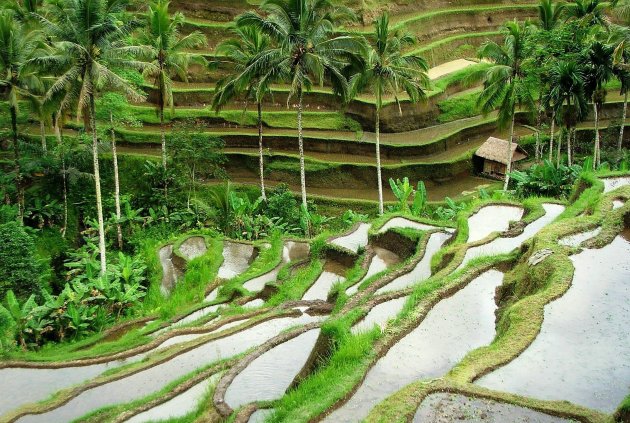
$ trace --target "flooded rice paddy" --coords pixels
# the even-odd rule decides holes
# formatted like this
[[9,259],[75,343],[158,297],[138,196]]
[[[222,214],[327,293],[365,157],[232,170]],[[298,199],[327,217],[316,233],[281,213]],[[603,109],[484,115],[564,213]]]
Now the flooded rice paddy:
[[417,380],[434,378],[444,375],[468,352],[491,342],[495,335],[494,312],[496,308],[494,297],[495,288],[502,283],[503,273],[491,269],[478,277],[452,296],[441,301],[430,311],[420,325],[399,341],[370,369],[365,379],[357,391],[348,402],[327,417],[325,422],[356,422],[362,420],[376,404],[406,385]]
[[163,389],[167,384],[205,365],[243,352],[266,341],[292,326],[312,322],[317,319],[307,315],[303,315],[297,318],[277,318],[264,322],[233,335],[211,341],[175,357],[163,363],[115,381],[85,391],[75,397],[65,404],[46,413],[34,415],[27,415],[19,419],[20,422],[59,422],[70,421],[83,415],[92,410],[109,405],[123,403],[139,399],[145,396]]
[[458,269],[465,267],[472,259],[485,256],[505,254],[510,252],[532,237],[537,233],[556,219],[564,210],[564,206],[556,204],[543,204],[545,214],[526,226],[521,234],[515,237],[499,237],[488,243],[475,247],[470,248],[467,250],[464,258]]
[[349,250],[355,253],[357,253],[360,248],[364,248],[368,242],[368,233],[371,225],[366,223],[358,223],[357,228],[350,233],[346,235],[333,239],[331,243],[338,246]]
[[146,423],[170,419],[180,418],[194,411],[199,403],[204,399],[218,380],[220,375],[217,374],[193,386],[181,394],[157,406],[138,414],[125,422],[128,423]]
[[600,226],[592,230],[571,235],[561,238],[558,242],[562,245],[573,247],[578,247],[584,242],[595,237],[600,233],[602,229]]
[[413,423],[441,423],[464,422],[505,423],[567,423],[570,421],[558,417],[552,416],[527,408],[480,398],[468,397],[460,394],[436,393],[427,396],[421,404],[413,418]]
[[183,258],[184,258],[188,261],[192,260],[205,254],[207,250],[206,242],[204,238],[200,236],[193,236],[186,239],[179,247],[179,252]]
[[257,253],[253,245],[244,243],[229,241],[225,241],[223,247],[223,262],[218,271],[217,276],[222,279],[230,279],[235,277],[246,271],[252,262],[256,257]]
[[394,265],[398,264],[401,260],[398,255],[386,249],[379,247],[373,247],[375,254],[370,262],[368,270],[363,278],[358,282],[346,290],[347,295],[353,295],[357,292],[359,287],[364,281]]
[[604,185],[604,193],[607,193],[623,186],[630,185],[630,176],[623,177],[615,177],[601,179]]
[[267,401],[280,398],[284,393],[305,364],[313,348],[320,333],[320,329],[312,329],[296,337],[273,348],[254,360],[240,373],[234,379],[227,390],[224,399],[227,404],[234,409],[246,404],[257,401]]
[[386,323],[391,319],[397,316],[400,311],[402,310],[405,303],[408,299],[408,297],[401,297],[378,304],[373,307],[372,308],[365,317],[352,327],[351,331],[355,334],[364,331],[369,331],[376,325],[383,329]]
[[502,232],[508,229],[510,221],[516,221],[520,220],[523,214],[523,209],[520,207],[500,205],[489,205],[482,208],[468,219],[469,233],[468,242],[471,243],[483,239],[494,232]]
[[405,228],[426,231],[438,229],[443,229],[432,225],[425,224],[408,219],[401,217],[394,217],[386,222],[379,231],[379,233],[383,233],[391,229],[398,228]]
[[451,235],[441,232],[435,232],[431,234],[426,246],[422,259],[418,263],[411,271],[398,277],[391,282],[377,290],[375,294],[381,294],[398,290],[403,289],[423,281],[431,276],[431,260],[435,253],[437,253],[447,240],[450,239]]
[[161,290],[164,295],[167,295],[172,289],[179,278],[183,276],[183,272],[175,266],[172,260],[173,252],[173,245],[169,244],[161,248],[158,253],[162,269],[162,279]]
[[587,249],[571,257],[575,270],[572,285],[564,295],[546,306],[544,320],[541,330],[535,340],[521,355],[505,366],[481,378],[477,383],[485,387],[546,400],[566,400],[608,413],[613,412],[628,392],[628,384],[630,380],[630,347],[627,330],[630,324],[630,233],[627,229],[610,244],[600,249]]
[[304,300],[326,300],[329,292],[332,287],[335,283],[340,283],[345,281],[344,277],[338,274],[328,270],[324,270],[309,289],[306,292],[302,298]]

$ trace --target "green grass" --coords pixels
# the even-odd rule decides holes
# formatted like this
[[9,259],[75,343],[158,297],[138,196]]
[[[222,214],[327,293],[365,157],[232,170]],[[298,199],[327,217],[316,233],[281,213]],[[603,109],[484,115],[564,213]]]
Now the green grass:
[[[257,112],[251,110],[223,110],[217,113],[208,108],[203,109],[195,108],[177,107],[172,110],[165,110],[165,122],[169,123],[176,120],[189,119],[222,119],[229,123],[252,127],[257,127]],[[305,111],[303,115],[303,128],[308,129],[355,131],[362,129],[359,124],[351,118],[346,116],[341,112],[315,112]],[[280,128],[297,129],[297,115],[295,111],[267,111],[263,109],[262,119],[264,126],[272,128]],[[158,125],[159,121],[155,108],[144,106],[128,106],[130,114],[145,124]]]

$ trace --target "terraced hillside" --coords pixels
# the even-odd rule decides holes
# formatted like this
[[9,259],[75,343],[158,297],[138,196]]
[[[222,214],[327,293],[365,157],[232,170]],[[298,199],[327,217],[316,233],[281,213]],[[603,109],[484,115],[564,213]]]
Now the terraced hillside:
[[[472,154],[489,136],[507,137],[507,131],[498,131],[495,112],[482,116],[475,104],[482,87],[469,81],[470,75],[491,65],[476,59],[477,48],[485,41],[500,39],[499,28],[508,20],[537,19],[537,3],[524,1],[450,2],[373,2],[349,3],[360,18],[358,22],[339,28],[339,32],[364,33],[370,31],[373,17],[386,10],[390,13],[393,27],[408,31],[418,40],[413,50],[425,57],[431,67],[429,71],[430,85],[426,100],[413,104],[403,94],[398,104],[392,96],[386,98],[380,114],[381,136],[384,169],[383,180],[405,176],[426,180],[432,201],[467,192],[492,183],[473,177]],[[171,9],[186,14],[184,32],[199,31],[207,36],[209,45],[199,52],[208,60],[210,66],[191,65],[188,81],[175,80],[173,88],[174,110],[165,112],[168,126],[185,119],[196,119],[203,127],[203,136],[223,138],[228,161],[225,166],[231,181],[240,184],[254,184],[257,180],[258,132],[256,128],[256,112],[250,102],[239,97],[218,113],[210,109],[217,81],[231,69],[231,65],[214,51],[217,44],[229,37],[233,18],[257,6],[253,2],[203,1],[171,1]],[[375,99],[369,95],[360,95],[344,106],[326,84],[305,93],[303,121],[308,185],[316,195],[357,198],[376,200],[374,144]],[[268,164],[266,177],[272,185],[282,181],[296,189],[299,183],[297,140],[296,99],[288,100],[289,85],[274,85],[272,97],[263,101],[264,150]],[[156,155],[160,140],[159,120],[154,108],[158,95],[152,81],[146,79],[141,87],[147,94],[147,102],[129,106],[127,113],[139,121],[142,126],[118,127],[116,133],[122,154],[151,158]],[[601,112],[604,127],[619,125],[623,98],[616,94],[618,83],[610,82],[606,106]],[[517,136],[532,142],[532,118],[521,114],[516,131]],[[593,126],[591,113],[578,129],[586,135]],[[82,126],[73,124],[64,133],[70,135]],[[40,129],[35,127],[28,131],[34,137],[39,136]],[[329,188],[342,185],[344,189]]]
[[[114,327],[88,344],[69,346],[62,362],[41,351],[37,360],[5,360],[0,363],[0,418],[6,422],[117,421],[331,421],[430,421],[442,419],[477,421],[491,416],[505,422],[516,417],[537,422],[606,422],[627,394],[628,368],[627,322],[630,195],[630,176],[618,175],[601,179],[584,175],[570,204],[535,198],[524,202],[487,200],[472,203],[451,226],[402,214],[390,214],[373,221],[358,222],[344,234],[324,234],[313,240],[274,237],[264,242],[251,243],[191,233],[155,246],[155,275],[150,290],[174,295],[192,288],[199,300],[188,311],[166,320],[155,314]],[[204,274],[209,283],[192,283],[198,274]]]

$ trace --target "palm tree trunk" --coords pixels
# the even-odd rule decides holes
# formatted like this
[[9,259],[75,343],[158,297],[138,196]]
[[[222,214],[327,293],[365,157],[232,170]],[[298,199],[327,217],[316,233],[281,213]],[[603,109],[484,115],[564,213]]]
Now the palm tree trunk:
[[376,110],[375,126],[376,144],[376,157],[377,171],[377,175],[379,210],[379,215],[384,214],[383,195],[382,179],[381,170],[380,145],[380,107],[377,107]]
[[16,175],[15,180],[18,210],[18,220],[20,224],[23,224],[24,207],[24,196],[22,192],[22,178],[20,162],[20,154],[18,138],[17,119],[17,111],[15,106],[10,106],[10,110],[12,130],[12,134],[14,153],[14,162]]
[[305,173],[304,155],[303,138],[302,120],[303,104],[303,99],[302,90],[300,86],[298,94],[298,114],[297,118],[298,134],[299,158],[300,162],[300,178],[301,188],[302,204],[305,210],[307,210],[307,198],[306,194]]
[[624,129],[627,113],[628,92],[627,89],[624,95],[624,104],[623,108],[621,124],[619,137],[618,144],[618,152],[621,153],[623,142]]
[[599,124],[598,108],[595,100],[593,97],[593,105],[595,125],[595,139],[593,163],[593,171],[598,167],[600,163],[599,154],[600,143]]
[[67,230],[68,218],[68,207],[67,184],[66,164],[65,157],[65,152],[63,146],[63,138],[62,138],[59,120],[58,115],[55,120],[55,133],[61,158],[62,170],[62,180],[64,211],[64,221],[63,226],[61,230],[62,238],[64,238]]
[[549,148],[549,161],[552,161],[553,157],[554,138],[555,126],[555,110],[552,114],[551,125],[550,135]]
[[510,177],[511,168],[512,160],[512,148],[514,132],[515,118],[515,114],[513,109],[512,114],[512,118],[510,126],[509,138],[508,142],[507,159],[506,172],[503,189],[505,191],[508,189]]
[[557,167],[559,167],[561,159],[561,154],[562,136],[563,134],[561,130],[558,137],[557,156],[556,163]]
[[115,208],[117,223],[117,236],[118,246],[121,251],[123,247],[123,240],[121,222],[121,217],[120,190],[119,175],[115,134],[113,116],[112,112],[110,110],[110,123],[111,127],[110,131],[111,135],[112,152],[114,172],[115,196]]
[[101,266],[100,273],[101,277],[105,274],[107,266],[104,226],[104,222],[102,206],[102,199],[100,181],[100,173],[98,155],[98,140],[96,126],[94,94],[89,94],[90,108],[90,121],[92,133],[92,146],[95,188],[98,225],[99,247],[100,262]]
[[263,139],[262,116],[262,105],[260,101],[257,102],[258,120],[258,124],[259,146],[259,166],[260,180],[261,192],[261,196],[266,202],[266,196],[264,180],[264,168],[263,145]]
[[567,147],[567,158],[568,166],[572,166],[572,142],[573,128],[569,129],[568,128]]
[[304,152],[302,123],[303,101],[303,95],[301,85],[298,89],[298,116],[297,120],[298,132],[299,159],[300,163],[300,175],[301,191],[303,212],[306,214],[305,217],[306,225],[305,232],[307,237],[310,237],[311,231],[311,223],[308,214],[308,209],[306,192],[305,173]]
[[41,144],[43,155],[46,156],[47,154],[47,145],[45,129],[45,125],[43,120],[40,120],[40,130]]
[[162,164],[165,169],[167,165],[166,146],[165,128],[164,119],[164,107],[161,105],[159,109],[160,126],[161,136],[162,161]]

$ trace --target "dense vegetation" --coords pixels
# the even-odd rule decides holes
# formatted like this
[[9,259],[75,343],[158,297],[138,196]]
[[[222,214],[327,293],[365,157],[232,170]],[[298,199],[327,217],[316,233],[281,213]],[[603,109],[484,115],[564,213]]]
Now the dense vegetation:
[[[233,37],[219,45],[216,58],[192,52],[207,45],[202,32],[182,33],[187,18],[169,10],[169,2],[160,0],[146,8],[120,0],[73,0],[3,3],[0,12],[0,85],[2,92],[2,174],[0,178],[0,297],[6,300],[0,310],[0,324],[4,347],[38,347],[49,341],[73,340],[103,329],[121,317],[141,315],[150,279],[151,247],[188,229],[245,240],[263,239],[279,233],[301,237],[347,226],[376,212],[369,207],[353,213],[344,206],[308,202],[306,170],[319,164],[305,161],[303,123],[310,116],[303,111],[303,97],[317,85],[329,85],[341,105],[368,94],[374,98],[375,112],[378,214],[394,210],[447,221],[466,206],[447,197],[443,204],[428,204],[425,185],[404,179],[389,182],[398,204],[384,207],[379,144],[379,114],[385,103],[413,102],[426,101],[432,88],[427,75],[428,63],[413,47],[417,40],[400,25],[390,24],[387,13],[375,19],[373,32],[339,31],[340,26],[353,27],[358,19],[352,10],[328,1],[288,0],[262,3],[260,10],[239,15],[231,27]],[[498,125],[510,128],[509,142],[513,142],[516,113],[528,113],[535,129],[535,164],[525,171],[507,172],[503,195],[566,197],[583,168],[627,168],[627,150],[622,147],[630,72],[628,68],[629,27],[615,24],[608,17],[615,14],[617,23],[627,18],[625,6],[588,0],[562,5],[540,0],[538,21],[505,23],[502,43],[487,42],[478,50],[478,57],[490,63],[470,68],[466,83],[483,82],[481,94],[451,99],[470,112],[471,100],[484,114],[498,110]],[[192,65],[210,69],[230,63],[230,68],[216,84],[212,107],[219,113],[244,114],[221,110],[236,100],[256,104],[256,116],[248,116],[258,129],[260,189],[237,190],[228,182],[211,186],[205,182],[225,179],[225,143],[220,138],[207,136],[191,110],[175,121],[173,94],[175,81],[186,82]],[[301,189],[300,203],[285,185],[265,188],[264,123],[273,116],[262,104],[278,84],[288,84],[288,100],[297,99],[296,121]],[[160,124],[161,161],[145,160],[145,156],[119,155],[116,141],[119,128],[141,126],[143,120]],[[599,116],[612,80],[624,97],[624,112],[616,151],[601,151]],[[586,117],[591,106],[596,126],[592,143],[577,143],[575,126]],[[148,87],[156,90],[156,117],[139,104],[147,100]],[[39,143],[25,133],[34,124],[40,129]],[[334,126],[347,125],[346,119],[335,116]],[[486,199],[493,194],[483,190],[476,195]],[[160,301],[152,299],[151,305],[160,308]]]

